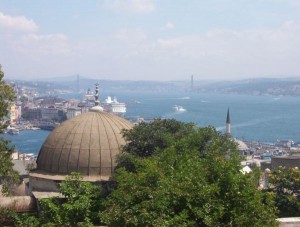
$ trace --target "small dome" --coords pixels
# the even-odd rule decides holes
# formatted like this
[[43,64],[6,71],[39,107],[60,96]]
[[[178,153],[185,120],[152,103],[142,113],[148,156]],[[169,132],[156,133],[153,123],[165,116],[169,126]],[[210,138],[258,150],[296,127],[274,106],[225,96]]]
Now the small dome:
[[66,121],[56,128],[53,131],[48,137],[41,148],[37,160],[37,172],[48,174],[55,174],[64,175],[69,174],[72,172],[79,172],[84,176],[90,176],[102,179],[108,179],[111,175],[116,165],[116,155],[119,154],[121,146],[126,144],[121,134],[121,129],[130,129],[133,125],[128,121],[111,113],[101,112],[88,112]]
[[248,146],[242,141],[240,140],[234,139],[234,143],[235,141],[238,145],[238,150],[243,151],[244,151],[248,150]]

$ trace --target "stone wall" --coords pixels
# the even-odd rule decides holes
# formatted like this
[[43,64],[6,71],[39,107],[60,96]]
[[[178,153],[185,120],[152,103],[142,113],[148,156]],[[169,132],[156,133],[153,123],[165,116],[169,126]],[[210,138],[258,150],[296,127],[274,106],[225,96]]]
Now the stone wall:
[[281,218],[277,219],[279,222],[279,227],[299,227],[300,225],[300,217],[293,217],[289,218]]
[[272,166],[272,170],[273,170],[281,166],[284,167],[288,168],[299,167],[300,169],[300,156],[273,156],[271,162]]

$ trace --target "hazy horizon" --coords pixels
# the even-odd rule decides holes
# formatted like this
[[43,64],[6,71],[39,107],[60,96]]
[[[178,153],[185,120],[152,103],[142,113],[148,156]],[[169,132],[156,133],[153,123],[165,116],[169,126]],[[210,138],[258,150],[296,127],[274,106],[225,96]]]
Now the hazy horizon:
[[91,79],[113,80],[182,81],[190,80],[190,76],[194,75],[194,81],[224,81],[260,78],[300,78],[299,62],[300,58],[300,1],[296,0],[221,0],[192,0],[185,2],[174,0],[159,1],[155,0],[92,0],[87,2],[78,0],[42,0],[38,1],[2,0],[0,4],[0,63],[7,79],[21,79],[26,80],[42,78],[65,77],[78,74]]
[[[234,78],[230,79],[230,78],[211,79],[211,80],[203,78],[204,79],[194,79],[192,80],[196,83],[202,82],[200,83],[212,83],[233,82],[238,82],[254,80],[296,80],[296,81],[300,80],[300,76],[288,77],[289,76],[285,77],[281,76],[279,77],[264,77]],[[118,81],[139,82],[146,82],[144,83],[151,82],[163,83],[174,82],[172,83],[181,82],[189,83],[191,82],[191,78],[189,75],[187,78],[175,80],[169,79],[171,80],[139,79],[125,79],[127,78],[121,79],[104,79],[99,77],[97,78],[93,78],[91,77],[78,75],[79,77],[79,81],[81,80],[110,81]],[[72,75],[68,76],[57,76],[42,78],[26,79],[28,78],[9,78],[5,77],[4,79],[7,80],[14,81],[23,81],[30,82],[28,81],[45,82],[56,82],[61,80],[62,81],[76,81],[77,79],[77,75]]]

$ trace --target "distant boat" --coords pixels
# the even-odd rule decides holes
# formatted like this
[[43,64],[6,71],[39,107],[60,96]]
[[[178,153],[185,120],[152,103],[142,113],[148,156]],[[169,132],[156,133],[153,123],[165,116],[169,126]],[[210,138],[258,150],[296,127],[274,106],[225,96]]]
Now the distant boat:
[[186,100],[191,98],[188,96],[180,98],[183,99],[185,99]]
[[19,134],[19,130],[15,128],[12,128],[12,127],[8,129],[7,133],[13,135],[18,135]]
[[37,126],[36,128],[38,128],[42,130],[52,131],[53,130],[60,124],[58,123],[50,122],[46,122],[47,121],[43,122],[40,122]]
[[174,108],[176,112],[184,112],[187,110],[182,107],[183,106],[176,105],[172,108]]

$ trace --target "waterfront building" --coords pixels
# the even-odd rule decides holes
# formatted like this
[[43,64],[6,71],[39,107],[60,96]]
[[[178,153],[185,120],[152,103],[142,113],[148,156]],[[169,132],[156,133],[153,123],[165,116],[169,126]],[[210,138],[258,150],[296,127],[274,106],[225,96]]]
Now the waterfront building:
[[14,104],[12,104],[9,109],[10,121],[11,125],[15,125],[20,117],[21,117],[21,108],[18,106]]
[[275,144],[275,146],[289,148],[291,148],[294,144],[293,140],[289,139],[290,140],[277,140]]
[[49,107],[47,108],[42,108],[41,111],[41,115],[43,120],[51,120],[58,119],[58,109],[53,107]]
[[83,102],[85,103],[85,107],[88,108],[90,108],[94,106],[95,104],[95,97],[93,92],[92,92],[89,88],[84,96],[84,98]]
[[63,109],[61,109],[54,107],[49,107],[47,108],[42,108],[41,111],[41,116],[43,121],[51,121],[60,122],[65,120],[66,119],[65,112]]
[[35,108],[24,108],[23,111],[23,118],[24,118],[31,121],[38,120],[40,120],[42,117],[41,112],[41,108],[33,107]]

